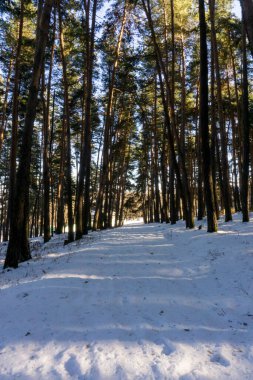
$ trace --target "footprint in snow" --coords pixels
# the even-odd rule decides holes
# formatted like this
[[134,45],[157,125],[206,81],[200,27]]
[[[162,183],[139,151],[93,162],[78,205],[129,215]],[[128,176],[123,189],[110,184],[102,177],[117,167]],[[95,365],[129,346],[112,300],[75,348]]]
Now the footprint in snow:
[[77,375],[78,375],[80,379],[82,375],[79,364],[76,359],[75,356],[71,355],[69,359],[66,361],[65,366],[64,364],[65,369],[71,377],[73,377]]
[[157,364],[153,364],[151,367],[152,371],[153,374],[155,379],[159,379],[162,378],[161,371],[160,373],[159,366]]
[[222,366],[226,367],[230,366],[230,361],[228,360],[222,355],[218,353],[214,353],[210,359],[211,362],[218,364]]
[[55,361],[56,360],[57,361],[61,360],[65,352],[65,350],[63,350],[59,352],[54,356]]
[[160,352],[164,355],[169,356],[175,351],[175,348],[171,342],[165,339],[156,339],[154,343],[162,347],[162,351]]
[[21,293],[19,293],[16,297],[19,299],[25,298],[29,296],[29,293],[23,292]]
[[167,356],[170,356],[175,350],[171,345],[166,344],[163,346],[162,353],[163,354]]
[[115,370],[115,375],[117,375],[117,378],[123,378],[124,376],[124,371],[121,366],[117,366]]

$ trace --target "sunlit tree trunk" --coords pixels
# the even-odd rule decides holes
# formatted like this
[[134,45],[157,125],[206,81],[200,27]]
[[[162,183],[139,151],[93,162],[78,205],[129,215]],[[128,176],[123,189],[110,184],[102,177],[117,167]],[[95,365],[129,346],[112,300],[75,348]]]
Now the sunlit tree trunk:
[[[216,180],[217,172],[217,166],[219,170],[220,163],[219,154],[219,149],[216,150],[217,140],[216,114],[215,87],[215,72],[214,57],[211,53],[211,65],[210,72],[211,86],[210,90],[211,94],[210,99],[211,97],[211,111],[210,109],[211,115],[211,142],[210,146],[211,160],[212,180],[213,186],[213,190],[215,206],[216,214],[216,218],[219,219],[219,205],[217,193],[217,178]],[[220,186],[222,186],[222,177],[220,181]]]
[[43,228],[44,234],[44,241],[45,243],[49,241],[51,237],[50,224],[50,179],[49,156],[49,149],[50,117],[50,106],[51,92],[52,72],[53,68],[54,48],[55,48],[54,44],[56,21],[56,11],[54,17],[54,24],[53,39],[51,49],[50,57],[48,78],[46,99],[44,98],[45,76],[45,68],[43,71],[43,84],[42,82],[43,106],[44,119],[43,122],[43,193],[44,197],[43,202],[43,208],[44,224]]

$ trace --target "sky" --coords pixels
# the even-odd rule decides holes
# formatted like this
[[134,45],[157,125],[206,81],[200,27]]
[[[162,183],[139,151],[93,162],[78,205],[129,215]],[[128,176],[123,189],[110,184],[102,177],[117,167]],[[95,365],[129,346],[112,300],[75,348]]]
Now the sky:
[[234,0],[234,13],[239,17],[241,17],[241,10],[240,1],[238,0]]

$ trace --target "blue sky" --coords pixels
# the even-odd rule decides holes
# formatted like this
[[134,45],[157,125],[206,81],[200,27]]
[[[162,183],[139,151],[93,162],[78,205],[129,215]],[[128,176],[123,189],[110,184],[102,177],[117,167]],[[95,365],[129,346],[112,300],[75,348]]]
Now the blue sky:
[[241,17],[241,8],[239,0],[234,0],[234,13],[239,17]]

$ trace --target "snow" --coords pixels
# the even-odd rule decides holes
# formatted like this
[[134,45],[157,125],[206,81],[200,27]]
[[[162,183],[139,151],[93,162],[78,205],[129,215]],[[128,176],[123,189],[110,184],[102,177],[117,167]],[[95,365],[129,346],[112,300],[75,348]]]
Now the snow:
[[[17,270],[5,270],[0,273],[0,380],[14,379],[29,380],[33,379],[124,380],[174,379],[187,380],[227,379],[240,380],[253,379],[253,220],[249,223],[241,223],[240,215],[236,215],[233,222],[225,223],[220,222],[218,234],[207,234],[204,225],[202,229],[186,230],[182,222],[176,225],[131,223],[121,228],[91,233],[80,241],[63,247],[64,236],[55,237],[44,246],[41,239],[33,239],[32,246],[34,260],[21,264]],[[0,253],[3,262],[6,245],[1,245]]]

